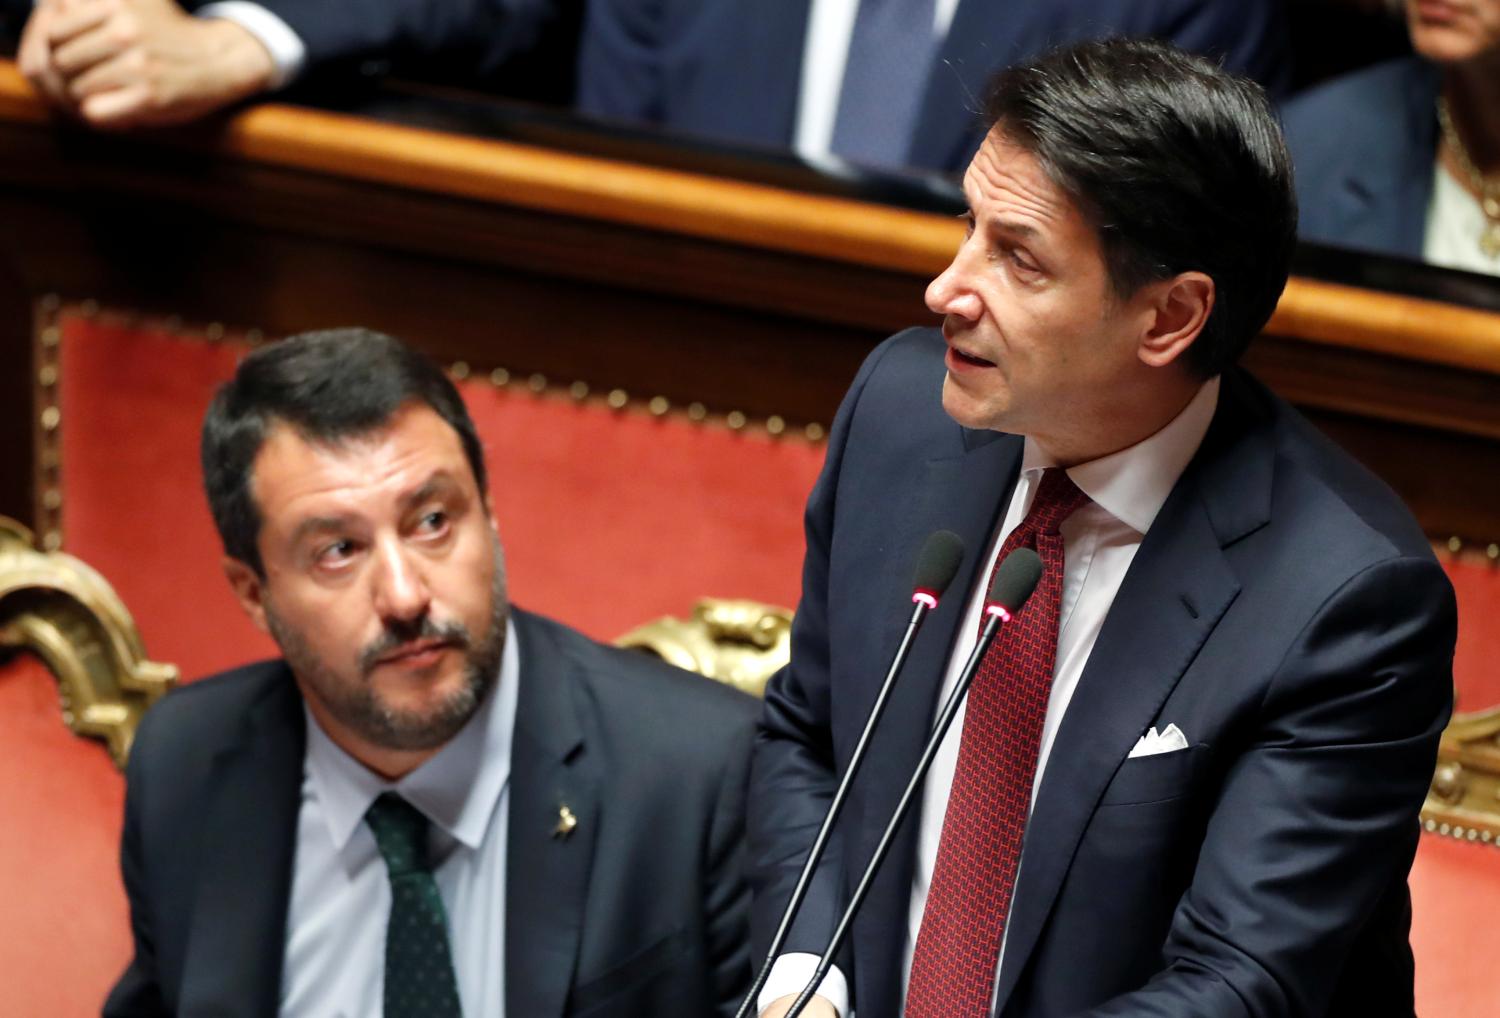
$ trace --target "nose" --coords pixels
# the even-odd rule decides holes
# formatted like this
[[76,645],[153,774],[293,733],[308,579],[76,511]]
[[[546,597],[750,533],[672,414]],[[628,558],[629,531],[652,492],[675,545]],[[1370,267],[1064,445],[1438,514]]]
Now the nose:
[[376,613],[386,622],[412,622],[424,617],[430,606],[431,594],[419,563],[395,538],[377,544],[372,581],[372,596]]
[[972,280],[967,256],[970,242],[965,240],[946,269],[930,282],[927,288],[925,297],[927,306],[934,313],[945,316],[955,316],[970,321],[977,320],[982,310],[982,304],[972,285]]

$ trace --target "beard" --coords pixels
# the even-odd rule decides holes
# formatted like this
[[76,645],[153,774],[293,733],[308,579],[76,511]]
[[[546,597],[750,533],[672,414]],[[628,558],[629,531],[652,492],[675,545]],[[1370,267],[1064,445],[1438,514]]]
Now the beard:
[[[491,613],[485,631],[476,638],[464,624],[456,621],[438,621],[426,615],[409,623],[387,624],[380,636],[359,651],[359,681],[343,679],[313,651],[301,630],[287,624],[276,615],[268,601],[265,606],[267,625],[293,672],[335,720],[369,743],[389,750],[410,751],[437,748],[455,736],[474,715],[498,679],[505,639],[508,608],[502,551],[495,542]],[[440,640],[464,652],[464,682],[430,710],[401,710],[387,703],[368,679],[380,657],[419,638]]]

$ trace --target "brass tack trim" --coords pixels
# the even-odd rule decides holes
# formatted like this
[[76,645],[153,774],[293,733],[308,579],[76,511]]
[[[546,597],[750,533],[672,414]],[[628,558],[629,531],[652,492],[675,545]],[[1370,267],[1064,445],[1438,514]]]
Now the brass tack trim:
[[747,421],[746,415],[740,411],[736,410],[728,413],[726,416],[725,422],[731,430],[740,430],[746,427]]
[[53,388],[57,383],[58,379],[56,366],[49,364],[42,367],[38,373],[38,381],[45,388]]
[[822,425],[815,423],[810,423],[804,429],[804,434],[807,439],[814,442],[821,441],[825,436],[826,432]]
[[222,323],[214,322],[208,324],[203,331],[206,339],[211,342],[218,342],[224,339],[226,332],[225,326]]
[[538,373],[534,373],[529,378],[527,384],[530,390],[535,393],[540,394],[547,388],[547,380],[544,374]]
[[1449,551],[1456,554],[1462,550],[1463,546],[1463,542],[1458,536],[1453,536],[1448,539],[1447,546]]
[[785,421],[780,415],[772,415],[766,419],[766,429],[771,435],[780,436],[785,430]]
[[622,389],[617,388],[610,391],[606,399],[608,406],[615,410],[623,409],[628,402],[629,398],[627,392]]
[[460,381],[470,378],[470,367],[465,361],[457,361],[450,367],[450,373],[453,378]]
[[580,402],[586,399],[591,391],[588,384],[582,381],[574,381],[569,387],[569,394],[572,399]]
[[40,422],[45,431],[54,431],[59,427],[60,423],[61,413],[59,408],[55,406],[49,406],[43,410],[40,416]]
[[665,415],[670,409],[670,403],[665,397],[657,396],[651,399],[648,404],[648,409],[651,414],[658,417]]
[[704,404],[697,402],[691,402],[687,409],[687,414],[690,419],[696,422],[700,422],[706,419],[707,415],[707,410]]
[[511,377],[510,372],[503,368],[495,368],[490,373],[489,378],[492,384],[498,387],[504,387],[509,384]]

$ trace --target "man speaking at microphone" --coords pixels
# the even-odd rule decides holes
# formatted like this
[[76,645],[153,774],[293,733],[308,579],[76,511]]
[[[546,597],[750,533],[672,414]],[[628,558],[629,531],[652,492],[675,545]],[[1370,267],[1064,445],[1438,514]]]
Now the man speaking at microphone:
[[808,978],[919,757],[934,710],[974,648],[991,571],[1016,547],[1036,548],[1044,568],[1038,591],[995,640],[924,784],[919,816],[905,825],[809,1014],[915,1018],[1117,1016],[1298,1018],[1413,1014],[1407,878],[1439,734],[1450,713],[1455,607],[1451,589],[1417,525],[1392,493],[1235,364],[1273,309],[1287,278],[1296,220],[1290,164],[1276,123],[1258,87],[1160,43],[1117,40],[1080,46],[1003,73],[986,105],[992,128],[965,174],[968,235],[926,296],[944,327],[901,332],[870,355],[840,410],[806,518],[808,548],[791,664],[771,682],[752,777],[750,829],[757,945],[766,945],[898,638],[907,606],[905,552],[937,527],[955,531],[972,552],[913,647],[824,861],[758,1006],[780,1015]]

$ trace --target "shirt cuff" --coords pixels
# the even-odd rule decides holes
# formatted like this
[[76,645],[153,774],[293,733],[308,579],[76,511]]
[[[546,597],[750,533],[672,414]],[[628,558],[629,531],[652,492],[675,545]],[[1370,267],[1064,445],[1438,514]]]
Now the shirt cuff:
[[[768,1004],[782,997],[798,995],[812,978],[820,960],[819,956],[811,953],[789,953],[778,956],[757,1001],[757,1011],[763,1011]],[[830,1002],[841,1018],[849,1014],[847,979],[837,966],[832,966],[818,987],[817,994]]]
[[296,78],[301,72],[306,61],[306,47],[300,37],[278,16],[259,4],[245,0],[220,0],[199,8],[195,13],[198,17],[223,19],[237,24],[257,39],[267,50],[273,62],[274,70],[269,86],[272,90],[281,88]]

